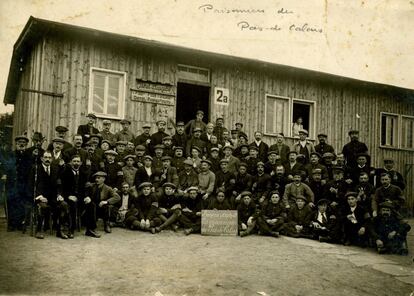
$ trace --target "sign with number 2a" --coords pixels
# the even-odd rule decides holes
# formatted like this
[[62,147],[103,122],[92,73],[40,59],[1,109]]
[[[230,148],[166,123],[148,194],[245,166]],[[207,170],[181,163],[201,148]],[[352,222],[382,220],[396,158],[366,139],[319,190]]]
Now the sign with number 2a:
[[214,91],[214,94],[215,104],[222,105],[229,105],[229,89],[223,88],[218,88],[216,87]]

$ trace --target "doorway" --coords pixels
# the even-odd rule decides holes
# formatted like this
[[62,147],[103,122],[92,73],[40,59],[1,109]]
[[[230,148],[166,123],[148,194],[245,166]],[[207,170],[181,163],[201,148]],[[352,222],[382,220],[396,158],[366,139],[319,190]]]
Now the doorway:
[[210,87],[185,83],[178,82],[177,87],[177,93],[176,116],[176,122],[181,121],[186,123],[192,119],[195,119],[197,110],[201,110],[204,112],[204,116],[203,121],[208,124],[209,116],[209,109]]

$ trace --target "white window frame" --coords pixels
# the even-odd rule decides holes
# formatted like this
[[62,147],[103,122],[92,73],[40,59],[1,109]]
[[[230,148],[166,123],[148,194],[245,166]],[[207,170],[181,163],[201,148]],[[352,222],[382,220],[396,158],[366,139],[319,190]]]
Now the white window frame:
[[267,111],[267,98],[270,97],[282,99],[285,99],[289,101],[288,108],[288,120],[290,125],[288,127],[288,131],[284,137],[293,138],[292,132],[293,106],[294,103],[301,103],[313,106],[313,111],[309,115],[309,124],[311,128],[311,131],[308,137],[309,140],[315,140],[316,136],[317,125],[316,118],[317,102],[315,101],[290,97],[283,96],[266,93],[265,96],[265,112],[264,135],[269,136],[276,136],[278,133],[266,133]]
[[[309,132],[308,138],[313,139],[317,138],[316,137],[316,101],[307,100],[303,99],[292,98],[291,106],[290,111],[291,109],[291,121],[290,119],[291,124],[293,124],[292,120],[293,116],[293,104],[296,102],[301,103],[301,102],[307,105],[311,105],[313,108],[313,112],[310,112],[309,117],[309,130],[312,130],[307,132]],[[292,138],[292,132],[292,125],[289,132],[289,133]]]
[[[380,143],[380,147],[383,148],[397,149],[400,148],[400,141],[401,137],[400,136],[401,132],[400,123],[400,115],[395,113],[387,112],[380,112],[380,125],[379,123],[380,129],[380,135],[379,139]],[[382,120],[383,116],[397,117],[395,118],[397,119],[396,124],[397,124],[396,131],[395,135],[397,138],[396,144],[392,146],[390,145],[383,145],[382,142]]]
[[[280,99],[288,101],[288,121],[290,124],[292,115],[291,114],[291,98],[283,96],[268,94],[266,92],[265,97],[265,107],[264,130],[264,135],[272,136],[276,136],[279,132],[285,132],[283,131],[279,131],[275,133],[268,133],[266,128],[267,120],[267,111],[268,103],[267,105],[268,99],[268,97],[273,98]],[[289,136],[290,134],[291,126],[288,126],[288,134],[285,134],[285,136]]]
[[[88,111],[88,113],[94,113],[98,118],[119,119],[123,119],[125,115],[126,87],[126,72],[118,71],[107,69],[95,67],[90,67],[89,88]],[[123,81],[122,84],[123,90],[121,93],[121,97],[119,101],[119,112],[117,116],[105,114],[97,113],[93,112],[93,96],[94,82],[94,78],[93,71],[103,73],[114,74],[122,76]],[[104,99],[104,103],[106,106],[106,99]],[[107,93],[105,89],[105,97]],[[107,85],[105,88],[106,89]]]
[[407,136],[405,135],[403,135],[403,119],[405,118],[409,119],[414,120],[414,116],[404,115],[400,115],[401,119],[401,122],[399,126],[400,128],[400,138],[399,136],[400,142],[400,148],[403,150],[407,150],[414,151],[414,147],[410,148],[406,147],[402,147],[403,137]]

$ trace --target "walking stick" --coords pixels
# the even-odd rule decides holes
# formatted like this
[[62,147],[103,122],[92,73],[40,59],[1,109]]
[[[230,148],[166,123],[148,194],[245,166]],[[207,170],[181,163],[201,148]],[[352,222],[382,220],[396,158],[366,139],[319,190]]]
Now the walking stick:
[[7,196],[5,187],[5,181],[2,185],[1,194],[2,198],[4,198],[4,207],[6,220],[7,222],[9,221],[8,218],[8,211]]
[[33,204],[31,208],[30,217],[30,235],[33,236],[35,235],[34,230],[34,224],[37,223],[37,215],[36,210],[37,212],[36,203],[36,197],[37,181],[38,175],[37,177],[38,171],[38,167],[37,158],[35,161],[34,186],[33,193]]

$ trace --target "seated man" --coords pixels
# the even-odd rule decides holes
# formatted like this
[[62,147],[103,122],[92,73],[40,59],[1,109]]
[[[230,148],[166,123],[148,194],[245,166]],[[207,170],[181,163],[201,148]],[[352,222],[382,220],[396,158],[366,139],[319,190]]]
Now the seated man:
[[380,204],[380,211],[378,216],[373,219],[373,226],[371,230],[371,235],[376,245],[378,253],[382,254],[387,253],[406,255],[408,254],[407,243],[406,237],[411,228],[409,224],[402,221],[394,211],[393,213],[394,207],[390,201],[386,201]]
[[111,221],[115,221],[117,226],[124,226],[125,219],[127,213],[131,207],[136,193],[136,190],[130,190],[130,186],[127,182],[123,182],[121,186],[121,190],[119,192],[120,198],[120,202],[115,205],[114,206],[115,210],[111,213],[113,217],[111,217]]
[[313,236],[313,238],[318,240],[321,242],[333,242],[331,243],[339,242],[341,238],[341,226],[334,212],[331,211],[329,207],[330,201],[326,199],[320,199],[317,204],[317,211],[315,211],[311,218],[311,229]]
[[[157,233],[172,225],[173,225],[181,215],[181,207],[179,195],[175,194],[176,185],[172,183],[167,182],[162,185],[163,190],[157,194],[158,198],[159,208],[157,212],[158,216],[163,223],[162,224],[151,229],[152,234]],[[173,228],[175,230],[178,228],[174,225]]]
[[286,208],[290,208],[295,206],[296,200],[298,196],[301,196],[306,198],[306,202],[307,204],[308,202],[310,207],[314,207],[314,194],[308,185],[302,182],[301,171],[296,171],[292,174],[294,174],[292,183],[286,185],[283,200],[284,203]]
[[311,208],[307,204],[307,198],[302,195],[298,195],[296,198],[296,202],[289,211],[287,219],[287,223],[285,223],[285,227],[284,232],[289,236],[299,238],[297,237],[302,237],[311,238],[312,236],[310,232],[310,224],[311,220],[312,212]]
[[272,191],[270,194],[270,199],[269,201],[260,212],[260,213],[256,219],[256,223],[259,229],[260,235],[267,235],[275,237],[279,237],[279,232],[283,229],[286,216],[285,208],[282,202],[278,191]]
[[183,227],[185,228],[184,232],[187,236],[192,233],[201,233],[201,210],[203,209],[203,205],[202,200],[198,193],[198,187],[189,187],[188,190],[188,197],[184,198],[182,202],[181,201],[182,207],[182,215],[179,216],[178,220]]
[[256,223],[254,217],[256,213],[256,206],[252,199],[252,193],[247,191],[246,191],[241,194],[242,199],[241,203],[237,206],[238,216],[239,232],[241,237],[249,235],[254,230]]
[[120,201],[120,196],[110,187],[104,183],[107,175],[105,172],[99,171],[92,176],[95,178],[95,182],[92,186],[88,188],[86,195],[84,199],[84,207],[85,211],[84,215],[86,230],[85,235],[97,238],[101,236],[95,231],[97,227],[96,222],[98,217],[102,217],[104,222],[104,229],[106,233],[110,233],[111,231],[109,223],[110,217],[110,212],[113,205]]
[[362,247],[366,247],[368,242],[369,225],[371,216],[368,211],[358,204],[357,193],[353,192],[348,192],[345,196],[347,200],[348,205],[343,209],[343,217],[344,237],[345,245],[357,245]]
[[373,200],[372,199],[372,203],[373,217],[377,216],[377,211],[378,205],[386,201],[393,202],[394,210],[398,213],[400,209],[404,204],[405,200],[399,187],[391,184],[391,176],[387,173],[383,173],[381,176],[381,187],[377,188],[375,192],[375,196]]
[[157,216],[158,206],[158,202],[156,196],[152,191],[152,183],[148,182],[144,182],[139,185],[138,189],[139,194],[132,199],[131,204],[127,213],[125,217],[125,225],[129,228],[133,230],[138,230],[149,231],[153,228],[161,224],[161,220]]

